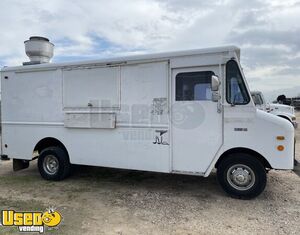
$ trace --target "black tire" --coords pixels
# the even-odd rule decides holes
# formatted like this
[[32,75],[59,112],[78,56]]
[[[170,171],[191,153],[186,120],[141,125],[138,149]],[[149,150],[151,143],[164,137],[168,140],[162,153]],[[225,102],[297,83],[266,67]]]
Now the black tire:
[[[71,166],[68,155],[65,150],[59,147],[50,147],[41,151],[41,152],[38,159],[38,168],[41,175],[44,179],[48,180],[59,181],[64,179],[69,175]],[[48,168],[46,165],[50,160],[50,163],[54,163],[56,164],[48,164]],[[54,165],[54,167],[50,167],[53,166]]]
[[[231,196],[235,198],[246,199],[251,199],[256,197],[262,193],[265,188],[267,180],[266,171],[264,167],[260,161],[253,156],[249,154],[243,153],[235,153],[222,160],[217,169],[217,176],[219,183],[225,192]],[[246,185],[240,185],[244,183]],[[242,177],[242,179],[240,178],[237,177]],[[247,180],[243,180],[246,178]]]

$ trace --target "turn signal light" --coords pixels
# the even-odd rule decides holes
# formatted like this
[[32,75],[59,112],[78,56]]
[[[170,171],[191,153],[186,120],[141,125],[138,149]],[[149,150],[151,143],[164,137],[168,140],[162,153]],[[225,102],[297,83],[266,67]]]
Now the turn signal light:
[[278,145],[277,148],[278,151],[283,151],[284,150],[284,146],[282,145]]
[[284,140],[286,138],[283,136],[277,136],[276,139],[279,140]]

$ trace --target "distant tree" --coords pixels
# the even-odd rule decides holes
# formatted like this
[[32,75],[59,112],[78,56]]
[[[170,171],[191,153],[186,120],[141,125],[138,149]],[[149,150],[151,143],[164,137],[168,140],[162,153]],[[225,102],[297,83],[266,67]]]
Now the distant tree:
[[285,99],[286,101],[286,96],[284,95],[279,95],[277,98],[277,102],[280,103],[284,103]]

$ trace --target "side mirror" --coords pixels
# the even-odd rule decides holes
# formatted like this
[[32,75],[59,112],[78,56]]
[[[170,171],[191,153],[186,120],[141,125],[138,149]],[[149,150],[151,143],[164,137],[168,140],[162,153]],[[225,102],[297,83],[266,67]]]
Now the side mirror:
[[221,98],[219,92],[220,81],[218,77],[219,76],[213,75],[212,75],[211,79],[211,83],[212,97],[212,101],[214,102],[218,102],[220,99]]
[[212,75],[211,80],[211,90],[214,91],[218,91],[219,89],[220,84],[220,80],[219,80],[218,76],[214,75]]

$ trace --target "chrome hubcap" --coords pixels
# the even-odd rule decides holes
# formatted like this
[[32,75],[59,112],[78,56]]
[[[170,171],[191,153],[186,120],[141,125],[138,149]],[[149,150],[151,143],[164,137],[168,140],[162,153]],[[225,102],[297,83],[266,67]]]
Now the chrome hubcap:
[[236,164],[229,168],[227,172],[227,180],[230,185],[234,188],[238,190],[242,190],[242,191],[250,189],[254,184],[255,182],[255,175],[252,169],[249,167],[245,165],[241,164]]
[[43,167],[44,171],[51,175],[53,175],[57,172],[59,168],[59,164],[58,160],[55,156],[51,155],[47,155],[49,156],[46,156],[43,163]]

